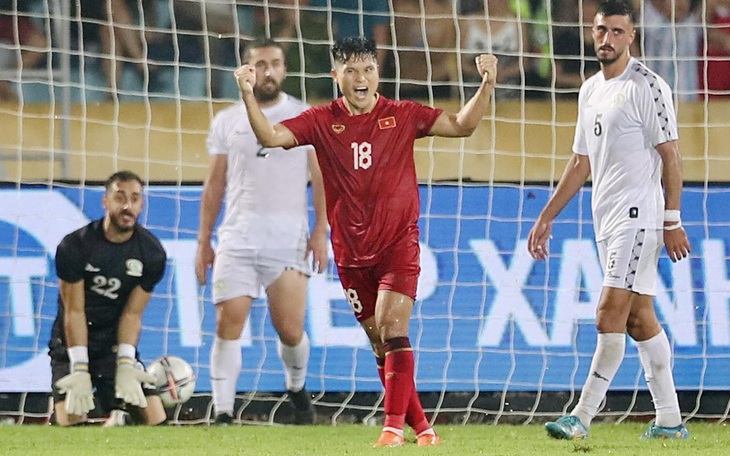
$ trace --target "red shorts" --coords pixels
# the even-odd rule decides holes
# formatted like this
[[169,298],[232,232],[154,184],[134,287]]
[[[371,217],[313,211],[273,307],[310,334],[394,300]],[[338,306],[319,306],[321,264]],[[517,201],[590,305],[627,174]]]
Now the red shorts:
[[378,290],[384,290],[393,291],[407,296],[415,300],[420,269],[420,249],[417,242],[391,249],[388,257],[382,258],[380,262],[373,266],[352,268],[344,267],[338,267],[339,277],[347,300],[352,308],[356,318],[360,322],[374,316]]

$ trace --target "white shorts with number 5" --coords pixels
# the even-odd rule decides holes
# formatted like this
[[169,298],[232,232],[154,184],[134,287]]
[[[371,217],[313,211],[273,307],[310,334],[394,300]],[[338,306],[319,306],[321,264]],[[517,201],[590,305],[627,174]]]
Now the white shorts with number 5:
[[658,277],[657,265],[659,256],[663,248],[663,234],[661,230],[649,229],[629,229],[615,234],[597,243],[599,258],[603,268],[604,276],[603,286],[629,290],[644,295],[656,296],[656,284]]

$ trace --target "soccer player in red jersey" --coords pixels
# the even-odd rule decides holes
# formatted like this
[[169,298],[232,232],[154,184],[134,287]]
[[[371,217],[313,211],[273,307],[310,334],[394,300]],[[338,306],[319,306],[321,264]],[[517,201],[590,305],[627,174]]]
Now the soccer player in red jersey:
[[326,105],[312,108],[291,119],[272,125],[263,114],[253,94],[256,77],[254,66],[242,65],[235,73],[251,125],[262,147],[291,147],[307,144],[314,145],[324,180],[325,196],[335,259],[343,289],[356,317],[368,335],[378,362],[379,373],[385,388],[385,423],[380,438],[373,446],[402,446],[405,423],[413,427],[419,445],[436,445],[440,441],[426,418],[414,386],[414,358],[409,339],[409,322],[415,298],[419,272],[419,193],[414,158],[414,140],[426,136],[464,137],[472,134],[487,111],[496,79],[497,60],[492,54],[476,57],[476,65],[483,77],[477,92],[458,113],[449,113],[410,101],[389,100],[378,93],[379,75],[374,42],[361,38],[345,38],[334,43],[332,54],[335,64],[332,75],[343,96]]

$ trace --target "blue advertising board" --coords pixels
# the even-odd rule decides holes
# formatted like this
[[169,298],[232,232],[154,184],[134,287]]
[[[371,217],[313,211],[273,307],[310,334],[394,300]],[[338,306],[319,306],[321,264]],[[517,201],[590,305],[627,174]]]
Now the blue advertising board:
[[[595,344],[594,314],[602,283],[602,273],[593,239],[590,211],[590,187],[584,188],[555,221],[548,262],[536,262],[527,254],[525,238],[551,190],[543,186],[421,186],[421,232],[422,268],[418,298],[411,323],[411,340],[416,350],[418,389],[424,391],[569,390],[579,388],[587,373]],[[50,375],[46,346],[58,305],[54,261],[55,247],[64,235],[103,215],[100,187],[0,188],[0,391],[50,391]],[[682,217],[693,247],[691,259],[674,263],[662,256],[656,309],[673,345],[675,378],[679,390],[726,389],[730,386],[730,279],[728,271],[730,212],[729,187],[685,188]],[[139,351],[147,362],[166,353],[183,357],[195,367],[198,375],[197,391],[210,391],[209,356],[215,329],[215,314],[208,287],[197,287],[193,270],[201,187],[153,186],[147,189],[147,203],[140,221],[160,238],[169,254],[168,268],[145,313]],[[331,262],[327,272],[310,280],[306,326],[312,346],[307,386],[310,391],[381,391],[368,341],[354,319]],[[270,323],[265,301],[257,300],[242,336],[244,361],[238,391],[283,391],[283,375],[276,348],[276,335]],[[636,347],[628,342],[625,360],[613,383],[612,389],[645,389]]]

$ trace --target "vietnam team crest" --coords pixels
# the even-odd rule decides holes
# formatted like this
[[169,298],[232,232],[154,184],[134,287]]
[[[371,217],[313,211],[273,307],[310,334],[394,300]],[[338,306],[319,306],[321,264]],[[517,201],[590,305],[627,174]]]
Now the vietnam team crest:
[[332,125],[332,128],[335,133],[338,134],[342,133],[345,129],[345,127],[346,126],[337,124],[338,125]]
[[388,129],[396,127],[396,120],[394,116],[390,116],[390,117],[379,119],[378,120],[379,129],[381,130]]

